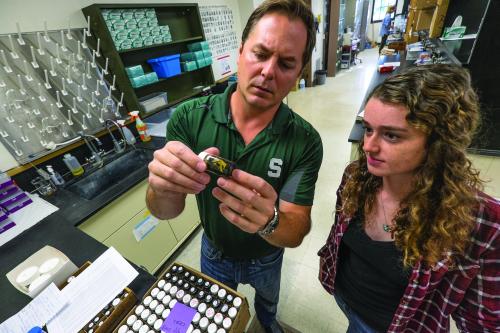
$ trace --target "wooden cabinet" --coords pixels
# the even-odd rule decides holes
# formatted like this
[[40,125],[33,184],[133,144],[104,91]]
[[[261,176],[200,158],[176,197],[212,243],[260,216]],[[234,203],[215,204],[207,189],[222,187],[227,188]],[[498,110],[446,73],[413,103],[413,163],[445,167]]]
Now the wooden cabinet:
[[[94,4],[82,9],[86,18],[90,17],[90,28],[93,36],[100,39],[100,47],[104,57],[109,58],[109,67],[112,74],[116,75],[116,82],[119,88],[124,94],[124,103],[129,110],[139,110],[145,112],[142,102],[150,104],[152,109],[147,111],[152,113],[163,109],[170,105],[176,104],[201,92],[203,88],[215,84],[211,66],[207,66],[164,79],[138,88],[134,88],[124,68],[141,64],[145,73],[154,71],[146,61],[149,59],[188,52],[187,45],[196,42],[204,41],[205,37],[197,4],[126,4]],[[103,13],[110,10],[130,10],[140,8],[149,9],[153,8],[156,14],[158,26],[169,26],[172,41],[140,47],[121,50],[115,44],[109,27],[109,20],[105,20]],[[167,92],[168,104],[165,104],[155,97]],[[94,37],[92,42],[96,44]]]
[[159,220],[156,226],[140,237],[134,236],[134,231],[143,223],[152,219],[156,221],[146,207],[145,195],[148,184],[146,179],[105,207],[83,223],[78,228],[104,244],[115,247],[124,257],[152,273],[156,271],[196,228],[200,223],[195,197],[191,195],[187,196],[184,212],[172,220]]
[[152,217],[150,213],[147,209],[143,209],[102,243],[109,247],[113,246],[126,258],[140,266],[146,268],[149,272],[153,273],[158,269],[177,246],[178,242],[172,230],[168,221],[159,221],[158,225],[148,234],[142,240],[137,241],[133,233],[135,227],[146,219],[151,219]]
[[429,37],[433,38],[441,36],[442,30],[448,7],[449,0],[411,0],[409,6],[405,36],[405,41],[408,43],[412,43],[418,41],[418,31],[425,30],[429,30]]

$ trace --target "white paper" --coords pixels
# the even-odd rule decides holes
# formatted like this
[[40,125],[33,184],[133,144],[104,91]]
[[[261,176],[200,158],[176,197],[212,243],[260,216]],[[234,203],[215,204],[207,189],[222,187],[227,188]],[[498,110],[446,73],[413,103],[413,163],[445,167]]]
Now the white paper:
[[35,298],[31,302],[15,315],[10,318],[0,325],[0,333],[25,333],[32,328],[37,326],[42,327],[62,309],[68,302],[68,300],[64,294],[56,287],[54,283],[51,283]]
[[400,66],[400,62],[386,62],[382,65],[385,66],[389,66],[398,67]]
[[9,216],[9,217],[16,225],[8,230],[0,234],[0,246],[12,239],[23,232],[35,225],[46,217],[58,210],[59,208],[39,197],[38,195],[28,194],[33,202],[22,208]]
[[62,292],[70,301],[69,305],[64,308],[58,315],[48,322],[47,326],[49,333],[76,333],[86,324],[102,309],[114,299],[128,285],[134,280],[138,273],[114,248],[110,248],[105,252],[63,289]]

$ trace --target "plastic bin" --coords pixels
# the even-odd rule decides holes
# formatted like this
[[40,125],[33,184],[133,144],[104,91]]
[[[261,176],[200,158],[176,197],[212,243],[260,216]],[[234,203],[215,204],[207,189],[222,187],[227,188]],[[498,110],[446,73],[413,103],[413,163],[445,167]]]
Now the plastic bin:
[[192,52],[194,51],[209,50],[209,45],[207,41],[200,41],[202,42],[198,42],[190,44],[187,45],[188,50]]
[[126,67],[125,69],[127,73],[130,78],[137,77],[145,74],[141,65],[135,65],[137,66]]
[[181,74],[180,61],[180,54],[176,54],[167,56],[146,60],[151,65],[153,69],[157,74],[159,78],[166,78],[175,76]]
[[185,72],[188,71],[192,71],[198,69],[196,61],[187,61],[185,62],[181,62],[181,66],[183,71]]
[[325,84],[327,73],[327,71],[325,70],[316,70],[315,73],[315,77],[316,85],[321,85]]

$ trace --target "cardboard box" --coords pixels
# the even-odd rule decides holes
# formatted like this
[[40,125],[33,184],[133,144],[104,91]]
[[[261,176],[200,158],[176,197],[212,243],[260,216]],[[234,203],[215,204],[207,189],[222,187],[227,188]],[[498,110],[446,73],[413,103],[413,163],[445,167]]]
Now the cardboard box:
[[438,0],[412,0],[410,3],[410,7],[413,9],[423,9],[436,6],[438,2]]
[[[119,295],[103,309],[88,323],[78,333],[88,333],[91,329],[93,333],[104,333],[111,332],[133,307],[137,300],[136,296],[131,289],[125,288],[121,294]],[[85,262],[74,274],[73,272],[72,277],[76,277],[88,267],[92,262]],[[59,287],[61,290],[70,283],[71,276],[67,281],[63,282]],[[119,298],[119,302],[114,301]]]
[[[244,332],[250,318],[250,314],[248,302],[244,295],[232,289],[220,282],[186,265],[176,262],[174,262],[160,274],[158,279],[149,289],[144,296],[139,305],[135,306],[115,328],[114,333],[118,333],[123,331],[127,332],[123,326],[127,326],[127,319],[132,316],[140,317],[136,314],[137,307],[142,306],[146,309],[151,303],[145,306],[143,301],[149,297],[156,301],[157,299],[151,295],[155,288],[159,290],[160,281],[163,280],[162,291],[168,282],[166,276],[169,272],[172,276],[172,267],[182,267],[182,274],[189,273],[189,278],[194,275],[196,281],[200,278],[212,285],[217,285],[219,289],[225,289],[228,295],[232,295],[234,298],[239,297],[241,300],[241,304],[238,309],[236,316],[232,320],[232,324],[228,330],[225,331],[228,333],[240,333]],[[188,283],[190,287],[194,286],[194,282],[192,282],[186,278],[181,285],[182,288],[184,283]],[[160,332],[160,330],[150,326],[150,330],[154,332]],[[175,292],[171,300],[176,299],[177,294]],[[168,305],[166,305],[164,311],[168,310]],[[163,322],[165,319],[159,315],[160,318]],[[178,286],[177,284],[170,282],[174,286]],[[170,296],[167,292],[165,297]],[[162,304],[162,300],[157,303]],[[129,325],[128,329],[132,329]]]

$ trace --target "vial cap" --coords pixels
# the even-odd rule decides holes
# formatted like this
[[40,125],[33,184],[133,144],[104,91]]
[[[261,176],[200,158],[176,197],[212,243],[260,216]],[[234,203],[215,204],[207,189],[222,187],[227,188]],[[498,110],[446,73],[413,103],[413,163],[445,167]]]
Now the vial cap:
[[217,326],[215,323],[211,323],[208,327],[207,332],[210,333],[216,333],[218,327]]
[[232,320],[231,319],[226,317],[227,318],[224,318],[223,322],[223,326],[226,330],[230,328],[232,324]]

